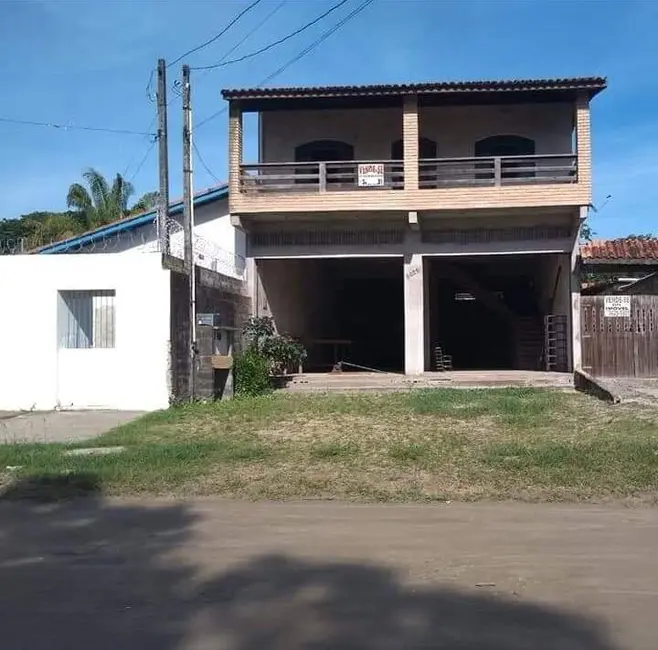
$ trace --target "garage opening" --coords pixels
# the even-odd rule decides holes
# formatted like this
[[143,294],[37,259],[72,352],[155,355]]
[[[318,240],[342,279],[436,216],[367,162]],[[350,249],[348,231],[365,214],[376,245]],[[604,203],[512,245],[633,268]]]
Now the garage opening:
[[570,307],[570,281],[566,255],[520,255],[509,256],[458,258],[431,258],[427,260],[429,307],[429,367],[433,369],[433,357],[437,348],[452,358],[452,368],[465,370],[546,370],[546,314],[559,314],[569,319]]
[[260,315],[272,315],[279,332],[289,334],[304,344],[309,356],[303,368],[304,372],[329,372],[341,361],[343,371],[370,369],[399,372],[404,368],[404,330],[403,263],[401,258],[342,258],[336,259],[258,260],[259,289],[257,310]]

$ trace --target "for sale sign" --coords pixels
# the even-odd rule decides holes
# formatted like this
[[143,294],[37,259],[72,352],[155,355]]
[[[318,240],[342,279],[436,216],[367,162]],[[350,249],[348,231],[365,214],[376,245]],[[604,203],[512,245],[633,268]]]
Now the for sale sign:
[[358,165],[358,187],[381,187],[385,185],[384,176],[384,163],[367,163]]
[[631,318],[631,296],[604,296],[604,317],[609,318]]

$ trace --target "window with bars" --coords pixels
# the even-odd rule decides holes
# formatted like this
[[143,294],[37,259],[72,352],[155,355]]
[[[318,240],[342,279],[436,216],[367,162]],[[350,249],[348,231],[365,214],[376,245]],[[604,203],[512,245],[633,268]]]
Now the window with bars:
[[59,291],[58,302],[58,335],[59,347],[72,349],[87,348],[115,348],[115,290],[86,290],[84,291]]

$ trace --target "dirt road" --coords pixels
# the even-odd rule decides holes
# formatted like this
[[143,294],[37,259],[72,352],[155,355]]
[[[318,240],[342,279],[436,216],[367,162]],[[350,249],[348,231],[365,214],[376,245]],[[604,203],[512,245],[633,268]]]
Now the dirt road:
[[89,650],[311,650],[325,649],[406,650],[416,648],[463,650],[655,650],[658,637],[658,509],[508,504],[409,506],[375,506],[309,502],[292,504],[229,502],[214,499],[189,502],[85,500],[57,505],[0,503],[0,646],[5,650]]

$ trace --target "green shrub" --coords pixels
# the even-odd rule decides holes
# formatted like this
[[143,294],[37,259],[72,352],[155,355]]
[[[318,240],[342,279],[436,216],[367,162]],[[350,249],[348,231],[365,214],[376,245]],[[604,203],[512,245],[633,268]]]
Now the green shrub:
[[247,350],[269,360],[270,373],[277,375],[289,372],[296,372],[298,367],[307,357],[305,347],[288,335],[276,333],[273,319],[269,317],[251,317],[243,328],[243,335]]
[[236,395],[251,396],[261,395],[271,390],[272,386],[270,376],[270,361],[264,356],[254,350],[248,349],[248,350],[236,356],[234,360],[234,389]]

